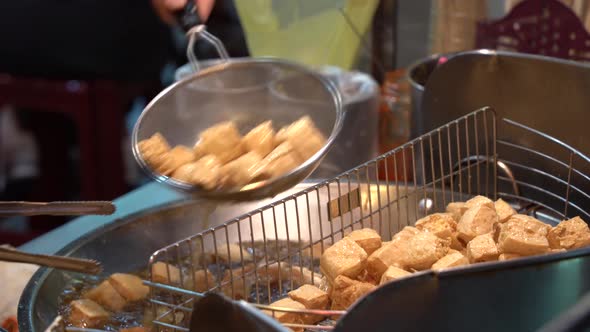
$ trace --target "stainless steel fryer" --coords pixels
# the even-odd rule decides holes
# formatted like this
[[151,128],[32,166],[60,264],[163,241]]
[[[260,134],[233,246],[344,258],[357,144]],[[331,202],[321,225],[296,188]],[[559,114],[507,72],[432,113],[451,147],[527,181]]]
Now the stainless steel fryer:
[[[256,306],[267,304],[283,296],[296,285],[307,280],[315,283],[318,277],[318,259],[303,259],[305,255],[314,257],[314,251],[336,242],[353,229],[368,227],[376,229],[385,241],[391,239],[392,234],[427,214],[443,210],[448,202],[464,200],[477,194],[505,199],[519,211],[554,225],[561,220],[578,215],[588,222],[590,218],[590,196],[586,191],[590,186],[589,158],[564,143],[540,132],[508,119],[497,120],[495,112],[488,107],[455,120],[400,147],[336,177],[231,220],[226,223],[167,246],[155,252],[150,259],[150,266],[157,262],[166,262],[194,275],[194,271],[208,269],[222,272],[225,268],[218,258],[211,264],[205,262],[205,255],[218,256],[223,249],[231,261],[230,243],[238,244],[252,255],[255,268],[250,268],[241,250],[231,269],[209,286],[209,291],[224,290],[234,296],[241,292]],[[153,323],[160,328],[188,332],[186,320],[176,321],[172,318],[179,312],[190,313],[193,301],[201,295],[190,290],[195,281],[181,278],[179,285],[171,286],[148,280],[152,288],[151,298],[154,308],[165,307]],[[490,271],[513,269],[518,273],[523,267],[539,265],[552,261],[567,263],[573,258],[588,256],[590,248],[573,253],[569,252],[488,264]],[[259,279],[260,274],[266,275],[278,266],[288,272],[278,274],[278,287],[272,286],[269,278]],[[453,273],[460,274],[479,269],[483,264],[456,269]],[[249,293],[244,281],[251,277],[257,283]],[[388,174],[386,165],[409,165],[394,168],[394,174]],[[330,325],[312,327],[317,330],[334,328]],[[537,317],[540,324],[551,317]]]

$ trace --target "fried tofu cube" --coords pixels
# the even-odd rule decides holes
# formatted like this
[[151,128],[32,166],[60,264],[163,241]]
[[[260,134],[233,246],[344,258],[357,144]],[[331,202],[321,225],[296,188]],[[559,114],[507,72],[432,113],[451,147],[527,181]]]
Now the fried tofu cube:
[[127,302],[115,289],[107,279],[92,289],[85,294],[84,298],[91,300],[112,311],[121,311],[125,306]]
[[561,249],[561,248],[569,250],[584,247],[590,245],[590,228],[579,216],[571,219],[561,222],[549,231],[547,236],[551,249]]
[[270,153],[275,146],[275,133],[272,125],[272,121],[269,120],[262,123],[251,130],[245,135],[242,141],[246,149],[251,152],[255,152],[262,157],[264,157]]
[[285,141],[275,148],[254,167],[253,174],[253,179],[268,179],[280,176],[298,167],[303,161],[298,155],[290,141]]
[[352,278],[356,278],[366,266],[368,256],[364,249],[353,240],[347,237],[344,237],[333,245],[325,250],[320,260],[320,264],[323,274],[327,276],[329,280],[334,280],[337,276],[342,275]]
[[289,297],[295,301],[301,303],[308,309],[325,309],[329,302],[329,295],[325,292],[315,286],[309,285],[303,285],[298,288],[288,293]]
[[446,208],[446,212],[451,214],[456,222],[459,222],[462,216],[467,209],[466,204],[465,202],[452,202],[448,204]]
[[409,226],[405,226],[402,230],[397,233],[393,235],[391,243],[392,242],[404,242],[408,240],[421,231],[416,228],[416,227]]
[[470,262],[473,263],[490,261],[494,261],[498,259],[499,253],[498,249],[494,240],[491,233],[486,233],[488,234],[479,235],[470,241],[467,246],[467,256]]
[[149,138],[140,141],[137,146],[141,155],[143,159],[149,166],[155,170],[157,170],[158,165],[164,162],[167,154],[170,150],[170,146],[164,137],[160,133],[156,133]]
[[251,151],[226,164],[221,169],[223,187],[230,187],[243,186],[251,182],[255,178],[256,165],[263,159],[256,151]]
[[207,155],[200,158],[198,161],[182,165],[172,173],[172,177],[180,181],[195,185],[199,185],[208,190],[213,189],[219,185],[222,176],[221,169],[222,166],[219,160],[213,155]]
[[246,249],[235,243],[230,243],[232,244],[218,246],[216,254],[218,258],[223,262],[227,264],[235,264],[243,262],[241,261],[247,262],[252,261],[252,256]]
[[499,261],[503,261],[513,259],[522,257],[521,255],[508,253],[503,253],[499,255],[498,259]]
[[529,216],[516,214],[501,226],[498,238],[498,247],[501,252],[518,254],[524,256],[539,254],[549,251],[549,244],[547,236],[550,226],[535,219]]
[[479,195],[470,199],[465,202],[465,207],[467,210],[473,207],[480,206],[486,206],[492,208],[494,208],[494,202],[490,199],[484,196]]
[[454,250],[450,250],[447,254],[432,265],[431,270],[440,270],[460,266],[469,265],[469,260],[461,252]]
[[216,284],[215,283],[215,278],[213,274],[208,270],[196,270],[193,277],[194,279],[194,284],[191,288],[198,292],[206,292],[213,288]]
[[292,144],[300,159],[304,161],[308,159],[322,148],[325,144],[326,140],[322,133],[315,127],[315,125],[309,116],[304,116],[290,125],[281,129],[276,135],[276,142],[281,143],[288,141]]
[[244,146],[241,142],[242,138],[235,124],[229,120],[215,125],[205,130],[199,135],[199,139],[194,148],[195,156],[197,160],[206,155],[215,155],[223,165],[232,160],[237,158],[245,152]]
[[450,244],[450,240],[442,239],[431,233],[421,232],[408,240],[407,244],[406,259],[404,266],[406,269],[423,270],[428,269],[437,261],[446,255],[448,252]]
[[221,282],[222,287],[221,288],[222,292],[227,296],[234,299],[247,299],[251,292],[252,285],[255,283],[254,275],[250,272],[254,270],[255,268],[254,264],[249,264],[243,267],[231,269],[233,270],[227,270],[224,272],[224,276]]
[[496,211],[498,215],[499,222],[502,223],[506,222],[508,219],[517,213],[508,203],[501,199],[498,199],[494,204]]
[[151,270],[151,278],[153,282],[155,282],[172,285],[178,285],[180,282],[180,269],[175,266],[161,262],[157,262],[152,265]]
[[405,277],[411,275],[411,273],[395,266],[390,266],[383,274],[381,277],[379,284],[380,285],[384,284],[390,281]]
[[[262,310],[267,314],[273,317],[277,320],[282,323],[291,323],[300,324],[304,323],[304,318],[305,314],[296,313],[288,312],[275,311],[273,312],[269,310]],[[306,308],[302,303],[292,300],[291,298],[284,298],[270,304],[270,306],[282,308],[288,308],[301,310]]]
[[138,301],[146,298],[149,291],[149,287],[144,285],[141,279],[135,275],[120,273],[115,273],[110,276],[108,280],[118,293],[122,295],[126,300],[131,301]]
[[457,228],[457,223],[453,218],[452,214],[448,213],[434,213],[416,221],[415,226],[418,230],[431,233],[443,239],[452,240],[453,235]]
[[457,225],[458,238],[466,243],[467,243],[477,236],[491,232],[494,226],[498,221],[498,216],[494,207],[491,207],[487,204],[483,204],[479,205],[476,205],[468,209],[463,215]]
[[368,228],[353,231],[346,236],[356,241],[355,242],[363,248],[368,255],[372,254],[373,252],[381,247],[382,241],[380,236],[374,229]]
[[391,266],[396,266],[402,268],[406,267],[407,258],[408,254],[407,241],[403,241],[398,239],[398,241],[393,241],[385,243],[368,257],[367,262],[367,272],[372,276],[374,280],[380,280],[383,273]]
[[371,284],[351,279],[345,276],[341,275],[334,280],[331,296],[332,298],[331,310],[345,310],[360,298],[374,290],[376,286]]
[[100,305],[93,301],[88,299],[81,299],[72,301],[70,306],[71,310],[69,320],[74,326],[84,328],[93,328],[98,327],[102,325],[107,321],[109,317],[109,313],[103,309]]

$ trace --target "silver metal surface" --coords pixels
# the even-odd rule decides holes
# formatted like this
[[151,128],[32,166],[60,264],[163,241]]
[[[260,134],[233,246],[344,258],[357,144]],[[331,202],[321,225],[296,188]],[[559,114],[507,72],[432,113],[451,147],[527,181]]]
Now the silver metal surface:
[[50,267],[58,269],[89,274],[98,274],[102,272],[102,267],[100,263],[95,260],[82,259],[78,258],[67,257],[48,255],[44,255],[27,253],[16,250],[3,247],[0,247],[0,261],[5,261],[19,263],[27,263]]
[[[478,194],[495,199],[500,197],[512,204],[519,213],[528,214],[553,225],[564,219],[579,216],[590,222],[590,196],[584,189],[590,187],[590,175],[579,171],[590,165],[590,159],[571,147],[545,134],[508,119],[497,120],[493,110],[485,108],[455,120],[400,147],[330,180],[314,186],[185,239],[167,246],[155,252],[150,259],[150,264],[165,262],[188,272],[193,276],[195,271],[208,269],[220,271],[229,268],[217,258],[208,261],[202,257],[228,256],[232,263],[228,278],[217,279],[208,291],[221,291],[233,298],[240,292],[247,294],[248,300],[255,304],[269,304],[303,281],[304,269],[309,271],[311,283],[321,276],[318,272],[318,261],[301,259],[304,251],[322,250],[355,229],[369,227],[377,230],[385,241],[389,240],[397,231],[429,213],[444,211],[448,202],[461,201]],[[195,284],[194,277],[187,277],[177,285],[171,286],[151,281],[153,306],[164,306],[169,309],[153,322],[160,327],[165,327],[163,319],[179,310],[190,311],[191,303],[200,296],[194,292],[183,292]],[[570,252],[485,265],[498,268],[509,267],[518,270],[522,261],[536,264],[556,260],[566,260],[574,256]],[[241,250],[238,257],[231,257],[230,244],[236,244],[248,250],[253,257],[253,261],[246,260]],[[507,133],[536,144],[518,145],[499,137],[508,137]],[[560,156],[550,156],[542,152],[551,144]],[[479,268],[479,265],[455,269],[457,274]],[[246,277],[255,281],[251,294],[247,290]],[[387,174],[388,163],[407,166],[394,167],[394,174]],[[264,276],[278,268],[276,280]],[[397,163],[397,158],[410,158],[410,162]],[[543,168],[548,160],[555,164],[550,168]],[[519,153],[505,153],[515,148]],[[176,324],[179,331],[187,327]],[[331,327],[315,326],[317,330]],[[186,295],[171,297],[172,293]],[[515,291],[514,296],[523,296]],[[285,251],[282,243],[287,243]]]
[[[341,132],[345,115],[340,92],[329,79],[303,66],[279,59],[267,58],[250,59],[247,58],[225,62],[202,70],[173,84],[158,95],[148,104],[137,121],[132,134],[132,147],[135,158],[143,170],[156,180],[180,190],[189,192],[196,196],[219,200],[255,200],[274,196],[292,187],[306,178],[316,169]],[[309,116],[327,139],[326,144],[311,157],[296,168],[279,177],[262,181],[239,189],[219,189],[210,191],[154,172],[143,159],[136,143],[159,132],[173,145],[181,144],[190,147],[194,145],[200,132],[222,121],[233,121],[243,134],[264,121],[272,120],[274,128],[280,128],[295,121],[305,115]]]
[[0,217],[19,216],[51,215],[58,216],[71,216],[94,215],[110,215],[114,213],[116,208],[112,202],[108,201],[85,201],[41,202],[11,201],[4,201],[0,203]]

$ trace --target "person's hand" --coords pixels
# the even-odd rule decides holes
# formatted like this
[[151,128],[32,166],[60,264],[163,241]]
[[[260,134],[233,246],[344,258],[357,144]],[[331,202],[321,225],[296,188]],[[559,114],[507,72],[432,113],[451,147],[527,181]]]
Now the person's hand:
[[172,13],[177,10],[182,9],[186,5],[187,1],[195,1],[197,5],[198,13],[200,18],[203,22],[207,20],[214,6],[215,0],[152,0],[153,5],[157,13],[161,18],[165,22],[169,24],[174,24],[175,20]]

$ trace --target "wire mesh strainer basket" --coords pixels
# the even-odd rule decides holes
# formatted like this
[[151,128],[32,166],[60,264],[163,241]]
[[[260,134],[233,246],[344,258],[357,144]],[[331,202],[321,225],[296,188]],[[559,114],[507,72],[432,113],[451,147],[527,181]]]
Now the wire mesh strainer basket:
[[[322,286],[323,280],[319,268],[319,257],[325,248],[355,229],[369,227],[378,231],[384,241],[390,240],[393,234],[427,214],[443,211],[449,202],[465,200],[477,194],[506,199],[519,213],[528,214],[553,225],[566,218],[577,216],[590,221],[590,195],[583,190],[590,187],[590,159],[571,147],[549,136],[508,119],[497,120],[493,109],[484,108],[449,123],[402,146],[336,177],[237,218],[156,251],[150,259],[150,269],[159,262],[165,262],[169,285],[151,276],[147,283],[152,286],[150,298],[154,308],[154,324],[160,328],[186,331],[192,303],[205,292],[222,292],[235,299],[242,299],[271,312],[274,308],[264,306],[285,296],[287,291],[306,283]],[[327,319],[313,329],[331,329],[335,319],[345,312],[324,310],[311,313],[324,315]],[[551,155],[544,152],[550,144],[556,147]],[[509,137],[517,138],[526,144],[515,144]],[[393,174],[387,173],[389,163],[393,165]],[[284,324],[290,327],[305,327],[297,324]],[[173,268],[180,269],[175,278]],[[511,262],[497,262],[492,264],[511,264]],[[504,155],[511,156],[511,160],[503,159]],[[400,163],[399,158],[410,158]]]

